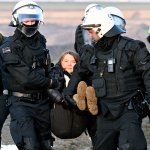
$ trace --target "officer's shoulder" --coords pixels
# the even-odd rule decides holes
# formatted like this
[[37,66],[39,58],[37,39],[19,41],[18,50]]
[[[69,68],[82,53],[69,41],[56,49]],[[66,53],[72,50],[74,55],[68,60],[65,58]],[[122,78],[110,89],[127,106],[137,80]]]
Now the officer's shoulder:
[[12,40],[13,42],[14,38],[13,36],[7,36],[9,37],[4,37],[4,39],[0,47],[0,49],[6,47],[8,47],[10,44]]
[[45,44],[47,42],[45,36],[44,35],[40,33],[40,37],[41,41],[43,41]]
[[122,40],[124,40],[125,45],[125,49],[128,50],[136,50],[139,46],[139,48],[143,48],[146,47],[145,43],[142,41],[131,38],[124,36],[122,36]]

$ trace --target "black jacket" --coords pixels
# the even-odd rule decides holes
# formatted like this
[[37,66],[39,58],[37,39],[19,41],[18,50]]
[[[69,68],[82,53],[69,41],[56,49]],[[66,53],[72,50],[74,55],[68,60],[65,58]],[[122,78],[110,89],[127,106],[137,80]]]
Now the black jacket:
[[30,38],[28,38],[24,35],[17,29],[16,29],[14,35],[6,39],[0,50],[1,62],[1,66],[2,76],[4,88],[5,89],[12,91],[31,93],[35,91],[40,90],[46,88],[50,86],[50,80],[48,76],[46,78],[46,73],[47,75],[50,70],[50,65],[46,64],[47,60],[46,61],[47,57],[46,45],[46,41],[44,37],[38,32],[33,36]]
[[[147,93],[148,97],[148,100],[150,100],[150,54],[143,42],[125,37],[119,36],[109,38],[102,38],[95,46],[95,51],[85,51],[82,55],[79,62],[76,65],[68,87],[64,91],[66,95],[72,95],[76,89],[78,82],[84,79],[84,77],[92,77],[92,85],[94,86],[97,96],[100,100],[101,106],[103,105],[103,109],[107,109],[114,110],[129,100],[136,92],[139,89]],[[112,58],[112,52],[115,60],[114,64],[114,72],[108,72],[108,59]]]

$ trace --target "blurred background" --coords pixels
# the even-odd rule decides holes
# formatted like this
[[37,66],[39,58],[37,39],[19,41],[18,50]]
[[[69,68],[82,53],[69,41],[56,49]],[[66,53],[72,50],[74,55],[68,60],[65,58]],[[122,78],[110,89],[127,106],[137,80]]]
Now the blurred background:
[[[123,35],[127,36],[144,41],[149,49],[150,48],[150,44],[147,43],[146,38],[148,34],[147,31],[150,24],[150,4],[149,0],[98,0],[96,1],[84,0],[34,0],[43,8],[44,12],[44,25],[41,25],[40,30],[42,34],[44,34],[47,40],[47,45],[52,57],[52,59],[55,63],[58,60],[54,59],[59,57],[60,53],[66,50],[73,50],[74,38],[75,28],[76,30],[77,25],[81,23],[81,19],[84,13],[84,10],[87,5],[91,3],[96,3],[100,4],[105,7],[106,6],[113,6],[117,7],[122,10],[126,19],[127,25],[126,24],[127,32],[127,33]],[[8,25],[11,19],[11,15],[13,8],[16,3],[17,0],[0,0],[0,32],[7,36],[13,34],[14,29],[13,27],[9,27]]]
[[[47,41],[47,46],[50,52],[52,60],[54,63],[58,61],[59,56],[66,50],[70,50],[74,51],[74,36],[77,25],[81,23],[81,19],[84,13],[84,10],[88,4],[92,3],[96,3],[100,4],[105,7],[108,6],[114,6],[119,8],[123,13],[126,19],[127,26],[126,24],[127,33],[123,36],[128,36],[135,39],[142,40],[146,45],[149,50],[150,48],[150,44],[145,40],[148,35],[147,31],[150,24],[150,0],[94,0],[53,0],[34,0],[44,9],[44,24],[40,28],[40,32],[46,37]],[[13,0],[0,0],[0,32],[6,36],[12,35],[15,28],[7,26],[11,19],[11,14],[14,7],[17,1]],[[90,150],[91,143],[88,137],[84,133],[82,136],[76,139],[70,140],[63,140],[57,139],[54,145],[55,150]],[[3,144],[13,144],[9,131],[9,117],[5,124],[3,131]],[[150,145],[150,125],[146,117],[143,121],[143,129],[145,133],[148,142]]]

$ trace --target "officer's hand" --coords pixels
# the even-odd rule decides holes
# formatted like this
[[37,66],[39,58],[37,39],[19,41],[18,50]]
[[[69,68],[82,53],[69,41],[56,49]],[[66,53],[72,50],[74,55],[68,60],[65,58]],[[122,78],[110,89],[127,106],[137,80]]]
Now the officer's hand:
[[76,103],[73,99],[72,96],[67,95],[63,95],[64,99],[63,99],[67,106],[72,109],[77,107]]
[[81,48],[84,44],[83,33],[82,34],[83,28],[80,26],[82,25],[79,25],[76,30],[75,35],[75,41],[74,48],[78,54],[79,53],[80,53]]
[[61,93],[57,90],[52,89],[48,89],[47,92],[49,99],[56,103],[61,103],[63,99],[63,97]]

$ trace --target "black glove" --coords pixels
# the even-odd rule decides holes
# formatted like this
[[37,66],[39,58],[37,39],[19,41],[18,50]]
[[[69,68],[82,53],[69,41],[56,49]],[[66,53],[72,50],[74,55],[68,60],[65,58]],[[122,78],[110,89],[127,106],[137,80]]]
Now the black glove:
[[66,95],[62,96],[65,98],[63,99],[67,106],[72,109],[75,108],[77,108],[76,102],[72,99],[74,98],[70,98],[73,96]]
[[78,25],[78,26],[75,33],[75,40],[74,47],[75,51],[79,54],[82,46],[84,45],[84,42],[82,30],[83,30],[81,26],[82,25]]
[[47,92],[49,99],[56,103],[58,103],[62,102],[63,98],[63,97],[59,91],[57,90],[52,89],[48,89]]

